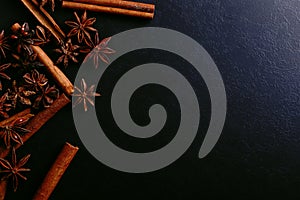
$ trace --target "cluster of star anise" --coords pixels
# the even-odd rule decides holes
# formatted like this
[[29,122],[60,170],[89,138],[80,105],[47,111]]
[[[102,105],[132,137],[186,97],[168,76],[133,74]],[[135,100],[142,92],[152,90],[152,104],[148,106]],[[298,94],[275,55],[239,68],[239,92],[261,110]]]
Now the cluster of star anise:
[[24,23],[22,27],[6,36],[4,35],[4,31],[1,32],[0,37],[0,52],[2,56],[0,60],[3,64],[0,65],[0,118],[8,118],[13,111],[23,108],[30,107],[37,109],[49,106],[58,95],[58,91],[54,86],[50,86],[46,77],[42,72],[42,65],[38,60],[32,49],[32,45],[42,45],[48,43],[50,40],[50,36],[43,28],[38,26],[35,31],[30,29],[28,23]]
[[77,12],[74,12],[75,20],[73,21],[69,20],[65,21],[66,25],[71,28],[67,35],[66,42],[57,49],[54,50],[61,55],[56,62],[58,64],[62,63],[64,67],[68,67],[70,59],[73,63],[78,63],[78,57],[81,53],[86,54],[90,53],[83,61],[91,60],[93,61],[96,69],[100,66],[100,60],[106,63],[109,63],[109,59],[108,55],[116,52],[108,47],[107,46],[110,39],[111,38],[107,38],[101,41],[100,42],[98,30],[95,28],[93,26],[96,21],[96,18],[88,18],[85,10],[81,17],[78,16]]
[[[32,45],[45,46],[51,41],[51,34],[38,25],[35,30],[30,29],[28,23],[24,23],[19,29],[7,34],[4,31],[0,32],[0,121],[14,114],[18,111],[27,108],[32,108],[36,110],[42,109],[50,106],[59,95],[59,91],[46,76],[41,63],[37,59],[37,55],[34,53]],[[84,54],[86,59],[82,59],[83,63],[92,60],[96,69],[100,66],[101,61],[108,64],[110,62],[109,55],[115,53],[114,49],[109,48],[108,44],[111,38],[107,38],[100,41],[99,33],[93,26],[97,18],[88,18],[85,10],[81,17],[74,11],[75,21],[66,21],[65,23],[70,29],[65,40],[60,42],[58,47],[53,51],[59,54],[56,64],[66,67],[72,62],[76,63],[80,61],[79,55]],[[22,167],[28,162],[30,154],[17,161],[15,146],[23,144],[22,136],[31,131],[26,129],[26,124],[32,116],[30,114],[24,117],[18,118],[4,125],[0,125],[0,147],[5,147],[11,151],[11,161],[0,158],[0,175],[5,174],[0,177],[0,181],[11,177],[15,192],[18,185],[18,178],[27,179],[22,173],[30,170]],[[94,106],[94,97],[101,95],[95,92],[95,85],[88,86],[83,77],[80,86],[76,87],[73,95],[77,99],[73,105],[83,104],[84,110],[88,111],[88,105]],[[55,0],[33,0],[39,3],[41,7],[48,6],[53,11],[55,7]]]
[[[46,107],[50,106],[59,95],[59,91],[46,76],[43,65],[38,61],[37,56],[32,49],[32,45],[45,45],[51,40],[50,35],[44,28],[37,26],[35,30],[30,29],[28,23],[24,23],[19,29],[7,33],[4,31],[0,31],[0,121],[13,115],[22,110],[29,108],[38,111]],[[30,170],[23,167],[29,159],[30,155],[25,156],[18,163],[16,157],[15,146],[23,144],[22,136],[31,131],[25,128],[26,124],[33,115],[29,114],[18,118],[3,125],[0,125],[0,148],[10,150],[12,159],[9,161],[0,157],[0,181],[11,178],[15,192],[18,186],[18,178],[26,179],[26,177],[21,173]]]

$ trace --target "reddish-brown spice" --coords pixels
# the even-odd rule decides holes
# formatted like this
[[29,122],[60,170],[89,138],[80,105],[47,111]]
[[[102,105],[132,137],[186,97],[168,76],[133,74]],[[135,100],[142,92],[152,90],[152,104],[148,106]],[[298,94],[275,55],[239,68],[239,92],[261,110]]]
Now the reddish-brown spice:
[[[29,130],[30,132],[22,136],[22,139],[23,143],[24,143],[34,135],[46,122],[50,119],[60,110],[69,103],[70,103],[70,99],[65,95],[63,94],[57,99],[56,99],[50,107],[45,109],[41,111],[32,118],[25,127],[25,128]],[[9,149],[6,149],[0,148],[0,158],[2,158],[6,157],[9,153]],[[16,149],[20,147],[22,145],[16,145],[15,147]]]
[[71,162],[76,154],[79,148],[75,147],[68,143],[66,143],[51,168],[44,179],[43,182],[33,198],[33,200],[44,200],[48,199],[53,191],[65,172]]

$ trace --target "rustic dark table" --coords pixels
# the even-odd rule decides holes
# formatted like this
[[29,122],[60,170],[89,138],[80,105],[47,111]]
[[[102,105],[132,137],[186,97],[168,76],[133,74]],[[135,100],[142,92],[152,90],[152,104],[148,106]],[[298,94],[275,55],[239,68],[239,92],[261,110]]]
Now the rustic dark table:
[[[71,104],[64,108],[53,118],[23,147],[19,150],[20,154],[27,152],[33,154],[28,164],[32,170],[28,175],[27,183],[21,182],[17,193],[8,190],[7,199],[31,199],[46,173],[56,157],[65,141],[79,146],[80,150],[50,199],[102,199],[106,198],[147,199],[183,199],[219,197],[227,197],[243,199],[282,197],[293,199],[299,198],[300,176],[300,72],[299,68],[300,50],[300,0],[193,0],[162,0],[156,2],[156,14],[154,20],[150,21],[128,17],[89,12],[89,16],[97,17],[96,27],[99,29],[101,38],[107,37],[132,28],[153,26],[167,28],[179,31],[193,38],[203,46],[212,57],[221,72],[227,93],[228,109],[226,121],[221,138],[211,153],[205,159],[197,159],[197,154],[207,127],[210,113],[210,103],[205,85],[202,79],[189,70],[189,64],[175,56],[162,51],[144,50],[131,53],[113,63],[108,77],[101,86],[102,97],[96,101],[96,107],[107,129],[114,133],[110,136],[118,145],[138,151],[145,151],[162,145],[170,139],[177,126],[176,109],[168,108],[175,116],[162,134],[154,140],[141,141],[119,134],[111,121],[111,113],[106,109],[111,87],[109,80],[115,80],[120,74],[138,64],[157,61],[180,68],[194,86],[197,95],[201,97],[202,121],[196,140],[186,153],[173,164],[159,171],[143,174],[132,174],[116,171],[99,162],[90,155],[78,137],[73,121]],[[176,104],[174,97],[163,88],[155,86],[146,88],[135,96],[131,105],[133,116],[142,116],[136,120],[142,124],[147,122],[145,103],[148,95],[154,96],[151,101],[168,105]],[[0,9],[1,28],[7,29],[15,22],[22,23],[26,21],[35,25],[36,21],[18,0],[2,1]],[[73,18],[73,11],[66,9],[57,9],[53,16],[65,30],[64,20]],[[70,79],[74,81],[79,65],[72,65],[64,71]]]

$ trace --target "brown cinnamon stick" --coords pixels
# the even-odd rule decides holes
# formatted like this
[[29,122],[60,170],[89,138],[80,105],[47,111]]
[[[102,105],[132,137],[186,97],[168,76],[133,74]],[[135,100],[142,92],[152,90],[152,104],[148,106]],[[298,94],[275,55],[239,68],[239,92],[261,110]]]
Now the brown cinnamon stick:
[[79,148],[75,147],[68,143],[66,143],[51,168],[44,179],[43,182],[33,198],[33,200],[44,200],[48,199],[63,175],[71,162],[76,154]]
[[[70,99],[64,94],[61,94],[59,98],[55,100],[51,106],[41,111],[37,114],[31,119],[29,121],[25,127],[26,129],[30,130],[30,132],[23,135],[22,134],[22,139],[24,143],[36,133],[46,122],[50,119],[60,110],[69,103],[70,103]],[[10,152],[9,149],[0,148],[0,158],[2,158],[6,157],[9,153]],[[20,147],[21,145],[20,146],[19,144],[15,146],[16,149]]]
[[52,76],[56,82],[67,95],[72,95],[74,91],[74,86],[61,70],[56,66],[55,66],[53,62],[42,49],[38,46],[33,46],[32,44],[32,48],[35,53],[36,53],[38,58],[42,64],[46,67],[48,71]]
[[[67,95],[72,95],[73,91],[74,93],[74,88],[72,83],[70,81],[60,69],[56,66],[55,66],[53,62],[43,50],[38,46],[31,45],[32,50],[36,53],[39,60],[46,68],[47,70],[52,76],[56,82]],[[21,28],[20,24],[16,23],[11,27],[12,32],[13,31],[16,31],[20,29]]]
[[39,2],[35,0],[32,0],[33,3],[38,7],[39,7],[40,10],[46,17],[53,26],[55,29],[55,30],[59,32],[62,38],[59,39],[61,39],[65,38],[65,34],[59,26],[52,17],[44,8],[40,6]]
[[57,40],[59,42],[63,41],[65,39],[65,35],[64,33],[59,27],[55,21],[50,15],[47,11],[42,8],[38,8],[35,4],[39,5],[38,4],[35,0],[34,1],[33,3],[31,0],[21,0],[21,1],[28,9],[41,24],[42,25],[50,31]]
[[31,109],[29,108],[27,109],[26,109],[12,116],[11,117],[0,122],[0,126],[4,126],[16,120],[17,119],[25,116],[31,114]]
[[4,200],[5,198],[7,187],[7,180],[0,180],[0,200]]
[[144,18],[150,19],[153,19],[154,16],[154,12],[151,13],[147,12],[131,10],[120,8],[119,8],[104,6],[89,4],[75,2],[67,1],[63,0],[62,5],[63,8],[67,8],[79,10],[87,10],[95,12],[101,12],[115,14],[125,15]]
[[75,2],[97,5],[104,6],[112,7],[121,8],[132,10],[142,11],[145,12],[153,13],[155,9],[155,5],[151,4],[142,3],[138,2],[129,1],[111,0],[72,0]]

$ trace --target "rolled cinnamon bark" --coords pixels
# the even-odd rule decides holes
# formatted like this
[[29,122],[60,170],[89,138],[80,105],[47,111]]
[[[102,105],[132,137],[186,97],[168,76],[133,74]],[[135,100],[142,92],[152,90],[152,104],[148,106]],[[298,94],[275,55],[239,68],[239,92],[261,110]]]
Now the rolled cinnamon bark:
[[21,1],[28,9],[40,23],[50,31],[57,40],[59,42],[63,41],[65,39],[65,35],[64,33],[59,27],[52,17],[42,8],[38,8],[35,4],[39,4],[34,0],[34,2],[33,2],[30,0],[21,0]]
[[5,198],[7,187],[7,180],[0,180],[0,200],[4,200]]
[[155,9],[155,5],[151,4],[142,3],[130,1],[111,0],[69,0],[75,2],[89,4],[104,6],[111,7],[122,8],[132,10],[134,10],[146,12],[153,13]]
[[29,108],[27,109],[26,109],[12,116],[11,117],[0,122],[0,126],[4,126],[16,120],[17,119],[31,114],[31,109]]
[[66,94],[71,96],[73,94],[74,90],[74,86],[61,70],[56,66],[55,66],[53,62],[47,55],[39,46],[35,46],[31,45],[31,46],[33,50],[37,55],[37,56],[41,63],[45,66],[47,70],[52,76],[56,82]]
[[131,10],[120,8],[110,7],[106,6],[102,6],[90,4],[80,3],[76,2],[66,1],[64,0],[62,3],[62,7],[65,8],[75,9],[80,10],[87,10],[95,12],[101,12],[115,14],[125,15],[144,18],[151,19],[153,19],[154,15],[154,12],[151,13],[147,12]]
[[[25,128],[31,132],[25,134],[21,136],[24,143],[32,137],[46,122],[50,119],[60,110],[69,103],[70,103],[70,99],[64,94],[61,94],[59,98],[55,100],[51,106],[41,111],[37,114],[31,119],[29,121],[26,125]],[[0,158],[4,158],[5,157],[9,154],[10,150],[3,147],[1,148],[0,149]],[[17,149],[22,145],[18,144],[14,147]]]
[[75,147],[68,143],[66,143],[51,168],[44,179],[43,182],[40,187],[37,191],[33,199],[34,200],[44,200],[48,199],[63,175],[76,154],[79,148]]

